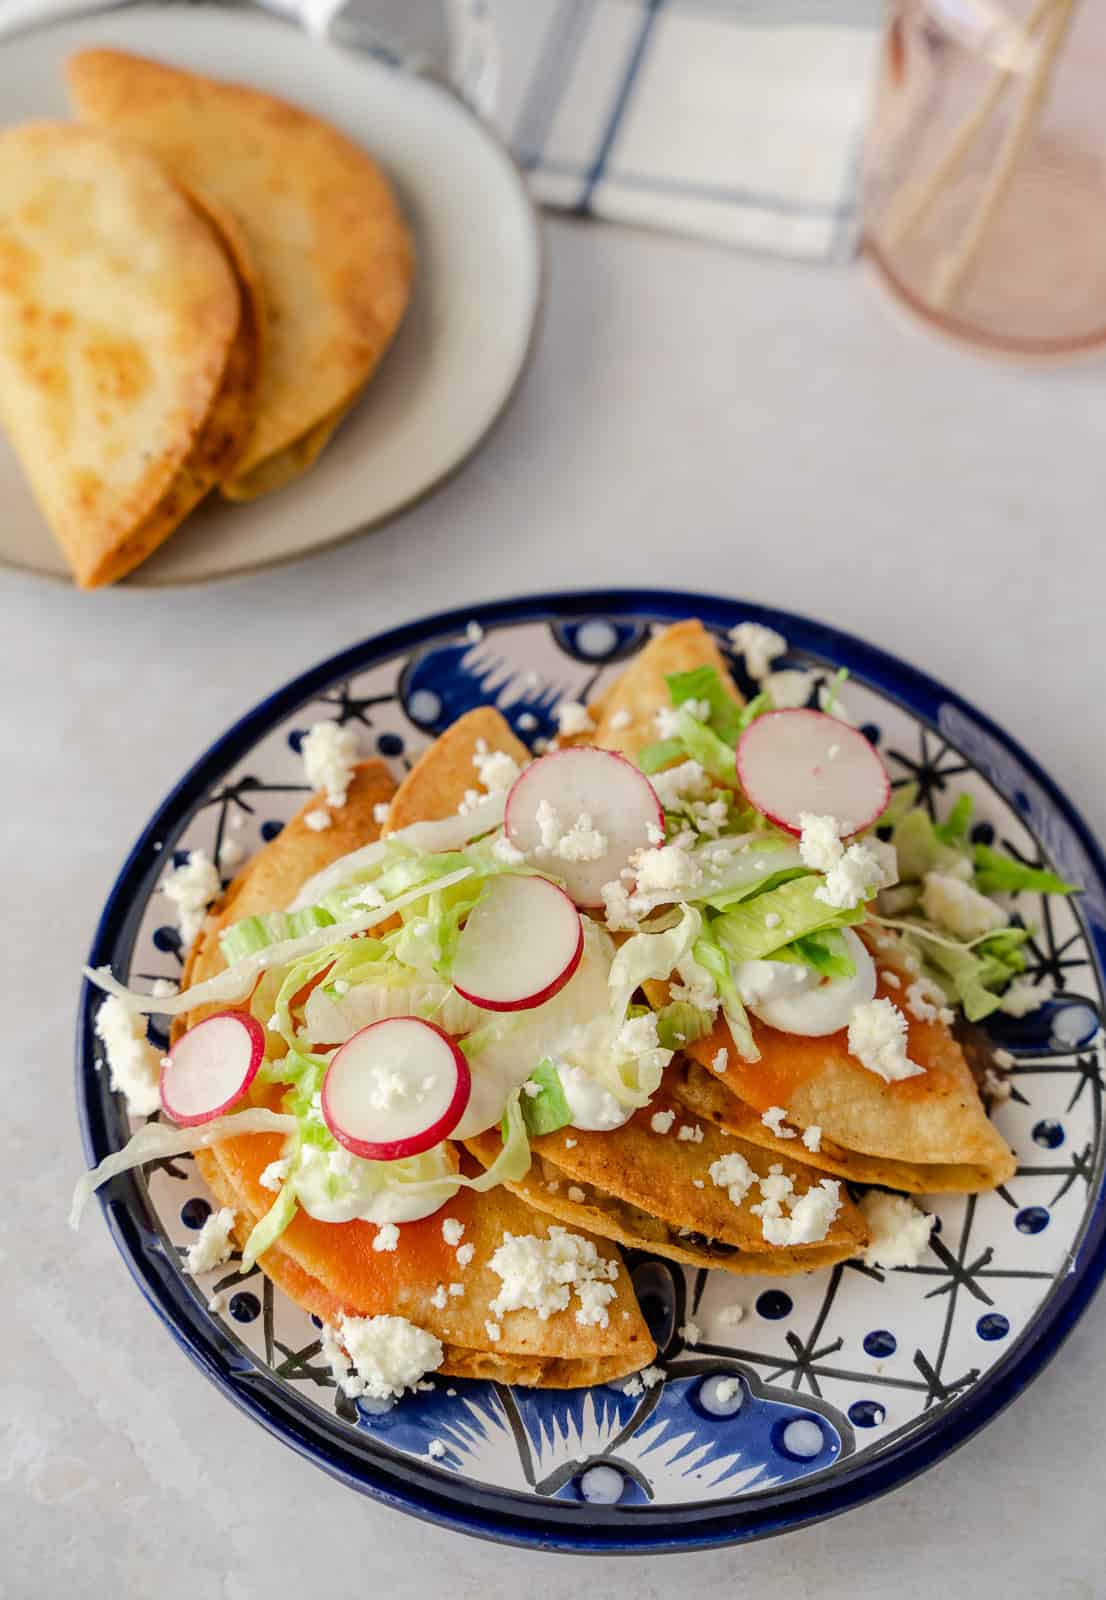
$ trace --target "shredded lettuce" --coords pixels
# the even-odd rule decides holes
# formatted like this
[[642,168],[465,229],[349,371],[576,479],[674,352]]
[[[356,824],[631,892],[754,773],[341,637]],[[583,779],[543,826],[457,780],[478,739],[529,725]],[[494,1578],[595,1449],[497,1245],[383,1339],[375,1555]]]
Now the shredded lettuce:
[[1079,892],[1077,887],[1067,882],[1048,869],[1030,867],[985,845],[975,845],[973,852],[975,871],[975,886],[983,893],[1032,891],[1044,894],[1059,894],[1066,895]]
[[738,1052],[750,1064],[760,1059],[760,1052],[754,1041],[749,1020],[735,983],[726,954],[714,937],[714,924],[702,932],[693,949],[694,958],[712,977],[720,998],[723,1013]]
[[810,876],[792,880],[749,901],[735,906],[718,916],[711,925],[712,936],[733,962],[768,958],[781,948],[825,928],[839,928],[864,921],[866,912],[862,906],[851,909],[838,909],[817,898],[816,892],[823,882],[819,876]]
[[675,1001],[665,1006],[655,1014],[658,1040],[663,1048],[675,1051],[707,1035],[712,1031],[713,1019],[711,1015],[687,1001]]
[[666,676],[672,707],[678,708],[689,700],[705,702],[711,707],[707,721],[711,730],[724,742],[734,745],[742,729],[741,713],[742,709],[732,695],[727,692],[716,669],[710,666],[702,666],[692,670]]
[[149,1162],[196,1151],[241,1134],[268,1132],[295,1133],[297,1126],[294,1117],[263,1108],[255,1107],[221,1116],[198,1126],[180,1128],[151,1121],[135,1132],[123,1148],[107,1156],[94,1168],[82,1175],[75,1187],[69,1217],[70,1227],[77,1228],[87,1202],[97,1188],[114,1176]]
[[609,979],[612,1017],[620,1023],[625,1016],[636,990],[649,980],[666,980],[692,952],[702,927],[702,914],[690,905],[683,905],[679,924],[663,932],[640,932],[627,939],[618,950],[611,965]]
[[242,1267],[245,1272],[251,1270],[259,1257],[272,1246],[292,1221],[297,1208],[295,1185],[287,1182],[281,1186],[276,1199],[266,1214],[256,1223],[247,1240],[242,1253]]
[[682,738],[670,738],[649,745],[640,750],[636,757],[637,764],[646,775],[652,775],[680,760],[687,758]]
[[[528,1133],[532,1138],[551,1133],[571,1123],[572,1115],[559,1075],[552,1061],[547,1058],[534,1069],[519,1098],[519,1102]],[[530,1083],[538,1085],[538,1092],[532,1095],[528,1089]]]
[[230,925],[220,936],[220,947],[225,960],[229,965],[278,943],[299,938],[316,930],[334,924],[337,919],[328,911],[321,907],[309,907],[297,912],[275,912],[249,917]]
[[887,805],[868,831],[884,827],[893,827],[916,806],[920,787],[914,780],[894,787]]
[[950,846],[957,845],[966,839],[973,812],[973,803],[971,795],[965,792],[959,795],[946,821],[933,825],[933,830],[937,838],[943,843]]
[[855,976],[856,968],[843,935],[838,929],[823,929],[800,938],[774,952],[770,959],[808,966],[821,976],[833,979],[847,979]]

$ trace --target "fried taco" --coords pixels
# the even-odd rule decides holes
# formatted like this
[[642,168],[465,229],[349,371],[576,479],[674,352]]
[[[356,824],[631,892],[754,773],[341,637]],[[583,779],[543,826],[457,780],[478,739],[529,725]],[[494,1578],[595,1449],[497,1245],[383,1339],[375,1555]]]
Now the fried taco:
[[45,517],[83,587],[97,587],[125,576],[169,536],[199,501],[235,467],[253,425],[260,365],[259,331],[245,274],[225,240],[148,154],[102,131],[57,123],[18,126],[0,135],[0,414]]
[[265,309],[265,351],[255,424],[234,474],[223,481],[223,492],[233,499],[251,499],[286,485],[309,467],[366,385],[395,335],[409,298],[414,262],[413,242],[390,184],[376,162],[337,129],[292,105],[249,87],[215,80],[116,50],[81,51],[68,62],[68,81],[75,110],[81,121],[109,129],[154,153],[207,213],[239,229],[257,270],[259,298]]

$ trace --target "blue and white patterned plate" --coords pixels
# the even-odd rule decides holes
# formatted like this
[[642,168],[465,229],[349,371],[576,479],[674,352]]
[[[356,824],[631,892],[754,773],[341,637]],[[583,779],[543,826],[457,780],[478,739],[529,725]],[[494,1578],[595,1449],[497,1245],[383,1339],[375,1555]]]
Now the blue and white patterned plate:
[[[653,624],[696,615],[719,633],[746,617],[775,627],[792,642],[787,664],[821,673],[848,667],[847,709],[882,753],[895,782],[913,779],[936,816],[965,788],[976,801],[976,836],[1055,868],[1084,891],[1069,903],[1021,895],[1016,909],[1033,928],[1029,976],[1050,985],[1055,997],[1028,1018],[995,1021],[992,1037],[1017,1057],[1013,1093],[995,1117],[1019,1157],[1017,1175],[997,1193],[927,1202],[940,1221],[918,1268],[883,1272],[853,1262],[784,1282],[683,1269],[643,1253],[628,1260],[660,1352],[665,1382],[634,1396],[620,1384],[573,1392],[539,1392],[447,1379],[385,1411],[341,1398],[319,1353],[318,1327],[260,1275],[228,1267],[197,1284],[182,1271],[181,1255],[210,1208],[189,1158],[152,1164],[143,1176],[116,1180],[101,1196],[110,1228],[140,1288],[184,1348],[237,1405],[334,1476],[389,1503],[457,1529],[520,1544],[586,1551],[686,1549],[739,1541],[829,1516],[893,1487],[955,1447],[1022,1389],[1068,1332],[1106,1268],[1103,1114],[1103,970],[1106,963],[1106,862],[1071,805],[1027,755],[955,694],[863,642],[796,616],[715,598],[636,591],[524,598],[430,619],[355,646],[281,689],[230,730],[191,770],[154,816],[118,877],[90,957],[140,981],[177,975],[182,951],[159,882],[172,856],[199,845],[224,859],[276,835],[305,792],[297,744],[310,724],[327,716],[356,727],[365,753],[383,754],[401,774],[427,741],[469,707],[494,702],[530,740],[553,732],[558,698],[589,699],[646,642]],[[95,1162],[127,1139],[128,1121],[101,1068],[91,1028],[94,995],[85,987],[79,1032],[77,1085],[86,1153]]]

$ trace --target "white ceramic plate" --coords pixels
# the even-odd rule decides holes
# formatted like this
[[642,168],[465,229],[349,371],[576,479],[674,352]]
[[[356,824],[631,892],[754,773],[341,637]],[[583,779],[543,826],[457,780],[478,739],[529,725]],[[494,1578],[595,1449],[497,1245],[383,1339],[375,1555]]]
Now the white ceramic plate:
[[[141,53],[205,73],[243,81],[298,103],[334,123],[378,158],[394,180],[417,239],[418,271],[412,301],[398,337],[365,395],[314,469],[289,489],[246,506],[230,506],[213,495],[128,582],[143,587],[204,580],[298,556],[377,524],[437,485],[472,454],[507,404],[526,365],[541,302],[542,252],[537,217],[513,161],[486,129],[447,90],[340,48],[311,40],[297,27],[267,15],[211,7],[150,5],[62,23],[0,43],[0,125],[68,114],[63,77],[65,59],[76,49],[100,44]],[[54,576],[67,577],[67,565],[32,499],[14,455],[0,435],[0,560]]]

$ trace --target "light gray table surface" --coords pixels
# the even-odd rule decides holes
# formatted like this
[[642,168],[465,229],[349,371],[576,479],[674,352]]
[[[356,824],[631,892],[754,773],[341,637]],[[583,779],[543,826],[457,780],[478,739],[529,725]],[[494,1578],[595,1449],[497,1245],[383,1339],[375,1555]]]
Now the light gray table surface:
[[63,1226],[69,1187],[82,1163],[71,1090],[71,1040],[78,971],[103,900],[134,836],[181,771],[225,726],[280,681],[362,636],[438,608],[544,587],[607,584],[687,585],[781,604],[855,630],[951,683],[1004,724],[1059,778],[1101,836],[1106,830],[1102,758],[1105,419],[1101,368],[1029,373],[972,360],[899,323],[861,272],[803,268],[653,236],[557,220],[548,225],[552,288],[540,352],[515,406],[481,455],[444,490],[388,528],[302,563],[201,589],[87,595],[11,572],[0,573],[0,674],[3,727],[4,1224],[0,1240],[0,1593],[8,1600],[279,1600],[286,1596],[606,1597],[728,1596],[1078,1600],[1105,1594],[1102,1491],[1106,1475],[1106,1303],[1099,1300],[1034,1388],[963,1450],[894,1495],[820,1527],[741,1550],[677,1559],[591,1561],[497,1550],[400,1517],[339,1487],[234,1411],[180,1353],[139,1297],[94,1211],[76,1239]]

